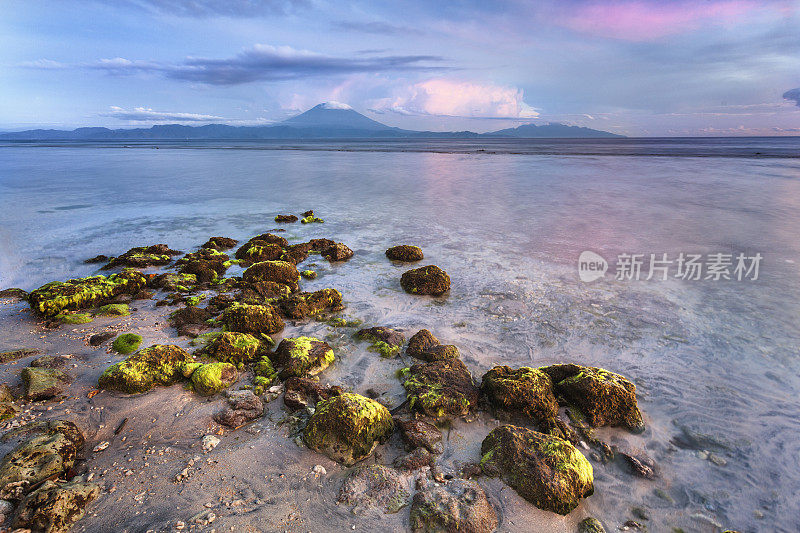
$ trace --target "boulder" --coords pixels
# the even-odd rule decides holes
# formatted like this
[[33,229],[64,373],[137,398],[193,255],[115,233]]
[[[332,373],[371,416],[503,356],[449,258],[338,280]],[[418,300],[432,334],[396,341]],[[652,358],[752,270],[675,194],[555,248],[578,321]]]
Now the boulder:
[[295,215],[290,215],[280,214],[275,216],[275,222],[280,223],[293,223],[298,221],[298,217]]
[[330,365],[334,360],[334,352],[328,344],[313,337],[299,337],[295,338],[285,338],[280,342],[271,358],[276,367],[280,368],[279,377],[283,380],[292,376],[305,377],[318,374]]
[[455,479],[445,484],[431,484],[416,493],[413,499],[410,515],[411,530],[415,533],[438,533],[442,532],[473,533],[489,533],[497,529],[499,522],[496,512],[479,484],[472,481],[461,479]]
[[221,362],[213,362],[215,363],[202,364],[192,372],[191,379],[195,392],[204,396],[210,396],[226,389],[238,380],[238,373],[235,366],[229,363]]
[[558,414],[558,404],[553,391],[553,385],[549,375],[538,369],[524,367],[514,370],[507,366],[497,366],[488,371],[482,378],[481,388],[491,405],[495,408],[524,415],[536,422],[554,419]]
[[67,533],[73,525],[85,515],[85,507],[100,495],[100,487],[95,484],[74,481],[62,484],[58,484],[52,481],[46,481],[41,487],[27,495],[20,504],[13,521],[13,527],[44,533]]
[[340,386],[325,387],[319,383],[316,379],[301,377],[290,377],[284,383],[285,388],[284,399],[284,404],[291,410],[303,409],[309,407],[313,407],[320,401],[329,399],[333,396],[341,394],[343,390]]
[[391,328],[382,326],[360,329],[356,334],[358,338],[372,342],[372,349],[378,352],[384,357],[390,357],[399,353],[405,341],[405,336],[400,332]]
[[386,441],[392,434],[394,427],[391,415],[386,407],[375,401],[354,393],[344,393],[318,403],[315,413],[311,417],[303,433],[303,439],[308,447],[327,456],[331,459],[349,466],[368,457],[377,445]]
[[127,269],[107,277],[101,275],[84,278],[72,279],[65,282],[51,282],[31,292],[28,299],[28,303],[33,311],[42,316],[53,317],[67,310],[73,310],[93,307],[100,302],[121,294],[136,294],[147,286],[146,278],[139,271]]
[[89,344],[92,346],[99,346],[114,337],[115,337],[116,333],[112,331],[104,332],[92,335],[89,339]]
[[327,288],[312,292],[303,292],[292,295],[280,301],[278,304],[283,314],[289,318],[296,319],[302,319],[314,316],[324,312],[333,312],[343,310],[344,306],[342,302],[342,296],[340,292],[331,288]]
[[450,290],[450,276],[444,271],[435,265],[431,265],[405,272],[401,277],[401,286],[406,292],[417,295],[430,295],[439,296]]
[[446,360],[457,359],[460,357],[460,353],[457,347],[453,345],[436,345],[428,348],[415,356],[418,359],[429,362],[441,360]]
[[321,256],[331,262],[339,262],[348,260],[353,257],[354,253],[349,247],[342,243],[337,243],[321,251]]
[[370,509],[375,508],[382,509],[384,513],[391,514],[395,513],[409,504],[410,494],[406,484],[396,470],[380,465],[370,465],[355,469],[343,482],[339,494],[338,502],[351,506],[353,514],[361,514]]
[[132,333],[125,333],[117,337],[112,344],[112,349],[121,354],[126,355],[132,353],[138,349],[143,339],[140,335]]
[[601,522],[595,518],[590,517],[581,521],[578,525],[578,533],[607,533]]
[[418,357],[421,353],[429,348],[440,344],[439,340],[427,329],[422,329],[413,335],[409,340],[406,350],[406,354],[412,357]]
[[248,242],[238,249],[235,256],[239,259],[254,263],[264,261],[272,261],[279,260],[282,256],[284,252],[283,248],[279,244],[267,243],[260,241],[255,242]]
[[386,250],[385,254],[387,258],[394,261],[407,262],[412,262],[422,260],[424,257],[422,249],[416,246],[408,245],[397,245]]
[[183,377],[183,366],[194,362],[192,356],[180,347],[173,345],[160,345],[156,344],[135,353],[124,360],[107,368],[99,378],[98,383],[100,388],[129,393],[139,393],[149,391],[154,385],[170,385],[175,383]]
[[593,493],[593,469],[587,459],[570,443],[556,437],[528,429],[510,425],[504,425],[492,430],[481,445],[481,467],[484,473],[492,477],[499,477],[525,499],[542,509],[565,515],[572,511],[579,503],[581,498],[589,496]]
[[130,309],[128,305],[124,303],[118,303],[116,304],[108,304],[100,307],[94,311],[94,314],[100,316],[130,316]]
[[247,269],[242,276],[243,281],[251,283],[261,281],[270,281],[289,286],[293,292],[297,290],[297,286],[300,275],[296,267],[293,263],[285,261],[262,261],[254,264]]
[[405,379],[403,384],[406,390],[409,407],[413,410],[436,419],[446,419],[466,415],[478,401],[479,391],[473,382],[471,374],[462,361],[458,359],[451,359],[418,364],[414,365],[402,374]]
[[220,319],[228,330],[243,333],[248,333],[255,336],[262,334],[270,335],[278,333],[284,329],[285,324],[273,306],[269,305],[252,305],[236,303],[225,310]]
[[230,363],[237,365],[255,360],[264,349],[260,340],[252,335],[246,333],[234,332],[224,332],[216,334],[210,334],[208,342],[201,351],[201,353],[222,362]]
[[220,424],[235,429],[245,424],[262,416],[264,411],[264,407],[262,401],[250,390],[239,390],[237,391],[228,391],[225,393],[228,404],[228,406],[214,415],[214,420]]
[[0,290],[0,299],[11,299],[19,301],[25,301],[28,297],[28,292],[22,289],[18,288],[9,288]]
[[72,381],[71,376],[57,369],[47,368],[27,367],[22,370],[21,375],[24,386],[24,394],[26,399],[31,400],[45,400],[63,394],[67,387]]
[[208,241],[201,246],[202,248],[211,249],[219,251],[232,248],[239,242],[235,239],[224,237],[211,237]]
[[398,420],[396,423],[400,430],[402,439],[404,441],[407,450],[412,450],[421,447],[435,454],[440,454],[443,452],[442,439],[442,433],[435,425],[421,420],[412,420],[404,421]]
[[171,260],[171,256],[180,254],[181,252],[171,249],[165,244],[158,244],[145,247],[137,247],[130,249],[123,254],[110,260],[102,269],[104,270],[122,266],[125,267],[142,268],[152,266],[167,265]]

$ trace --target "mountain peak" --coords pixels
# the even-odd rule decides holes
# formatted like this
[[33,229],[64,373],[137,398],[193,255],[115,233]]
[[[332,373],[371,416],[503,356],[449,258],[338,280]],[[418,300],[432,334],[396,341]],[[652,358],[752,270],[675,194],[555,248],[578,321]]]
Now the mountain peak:
[[320,109],[331,110],[335,109],[344,110],[354,110],[351,106],[347,104],[335,101],[327,101],[329,102],[324,102],[314,107],[314,109]]
[[369,118],[359,113],[347,104],[333,101],[329,101],[320,104],[298,115],[283,121],[282,124],[297,128],[322,128],[330,130],[356,130],[371,131],[388,130],[392,128]]

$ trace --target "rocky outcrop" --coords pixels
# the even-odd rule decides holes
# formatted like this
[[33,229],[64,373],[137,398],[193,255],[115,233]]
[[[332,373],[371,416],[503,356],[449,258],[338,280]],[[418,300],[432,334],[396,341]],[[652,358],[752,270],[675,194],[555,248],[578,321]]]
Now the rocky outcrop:
[[450,290],[450,277],[445,271],[434,265],[406,271],[401,277],[401,286],[407,293],[418,295],[427,295],[440,296]]
[[51,282],[31,292],[28,299],[28,303],[33,311],[42,316],[53,317],[67,310],[90,308],[106,300],[121,294],[136,294],[147,286],[146,278],[139,271],[127,269],[119,273],[106,277],[101,275],[69,280],[65,282]]
[[479,394],[478,388],[474,385],[471,374],[462,361],[454,359],[445,360],[416,364],[402,374],[403,384],[406,390],[410,408],[423,414],[438,419],[446,419],[466,415],[477,402]]

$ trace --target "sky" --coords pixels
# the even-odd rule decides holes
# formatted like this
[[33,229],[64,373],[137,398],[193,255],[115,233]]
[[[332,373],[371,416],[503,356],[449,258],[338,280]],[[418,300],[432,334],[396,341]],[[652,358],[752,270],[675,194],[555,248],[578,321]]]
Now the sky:
[[273,0],[0,0],[0,130],[97,126],[124,128],[168,123],[254,125],[271,125],[325,101],[341,102],[387,125],[416,130],[485,132],[530,123],[560,122],[633,136],[800,135],[800,1],[766,0],[539,0],[363,1]]

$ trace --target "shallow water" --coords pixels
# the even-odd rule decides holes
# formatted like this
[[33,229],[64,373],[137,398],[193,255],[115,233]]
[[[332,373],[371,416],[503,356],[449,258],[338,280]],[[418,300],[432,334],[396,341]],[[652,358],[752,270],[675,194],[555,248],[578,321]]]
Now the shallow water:
[[[800,530],[800,412],[798,362],[800,158],[800,141],[758,141],[757,146],[738,140],[734,148],[697,142],[695,158],[683,142],[680,157],[662,155],[673,147],[654,145],[638,154],[628,146],[623,155],[573,155],[614,153],[613,142],[563,144],[562,148],[492,147],[496,153],[477,153],[474,142],[431,143],[428,150],[381,142],[370,151],[368,143],[293,143],[299,146],[210,145],[202,149],[174,144],[134,146],[0,146],[0,287],[17,286],[30,290],[46,282],[96,272],[81,260],[98,254],[115,255],[133,246],[162,242],[188,252],[214,234],[243,239],[274,228],[273,215],[314,209],[325,225],[285,225],[290,243],[326,236],[347,243],[357,254],[349,262],[332,266],[317,259],[318,280],[304,282],[306,291],[331,286],[344,292],[348,316],[413,332],[427,326],[443,341],[459,346],[465,363],[477,378],[495,364],[536,365],[568,361],[605,367],[634,379],[648,428],[641,436],[614,429],[600,432],[609,442],[651,455],[659,465],[659,477],[653,482],[630,476],[620,464],[594,464],[596,493],[566,519],[535,510],[493,481],[486,484],[502,511],[504,531],[570,530],[578,519],[592,514],[613,528],[632,518],[631,506],[648,508],[650,530],[715,531],[698,513],[739,531]],[[590,249],[610,260],[622,253],[760,253],[764,257],[757,281],[615,281],[612,274],[590,284],[577,279],[577,256]],[[362,344],[314,323],[286,330],[330,334],[341,360],[322,377],[362,392],[371,387],[397,400],[402,390],[392,374],[403,362],[380,360]],[[421,245],[429,262],[447,270],[453,282],[449,295],[437,300],[403,294],[398,281],[404,268],[390,264],[382,254],[388,246],[404,242]],[[478,446],[493,422],[457,423],[444,462],[477,460]],[[302,505],[307,528],[315,531],[339,519],[369,531],[369,525],[323,509],[336,489],[328,486]],[[246,454],[278,453],[257,438],[232,463],[247,468]],[[18,347],[15,335],[0,335],[0,351]],[[708,450],[727,461],[722,467],[700,456]],[[291,453],[308,468],[321,460]],[[751,152],[780,153],[780,157],[740,157]],[[273,492],[268,484],[251,489],[266,498]]]

